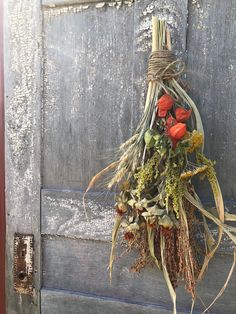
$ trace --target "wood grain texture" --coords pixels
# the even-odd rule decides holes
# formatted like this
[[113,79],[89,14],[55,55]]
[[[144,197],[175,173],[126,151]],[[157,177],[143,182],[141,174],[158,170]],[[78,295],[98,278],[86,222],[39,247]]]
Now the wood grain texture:
[[[159,306],[144,304],[136,304],[132,303],[122,300],[103,297],[89,296],[85,294],[78,294],[70,292],[43,289],[41,293],[42,301],[42,314],[108,314],[112,313],[117,314],[122,314],[126,313],[133,314],[155,314],[159,313],[164,314],[172,314],[172,311]],[[187,314],[187,312],[182,312],[182,311],[178,314]]]
[[[7,313],[12,314],[23,314],[27,313],[34,314],[39,313],[39,300],[40,278],[39,260],[40,242],[40,221],[39,217],[40,209],[40,133],[41,125],[40,114],[41,110],[40,95],[41,84],[40,79],[40,58],[41,32],[40,2],[36,0],[30,2],[26,0],[12,1],[14,0],[8,0],[4,2],[5,8],[5,53],[5,126],[6,135],[5,139],[6,145],[6,204],[7,244]],[[24,296],[15,294],[13,290],[13,238],[15,232],[31,234],[35,235],[35,288],[34,297]]]
[[[236,103],[236,81],[235,77],[236,61],[236,38],[235,34],[236,30],[236,9],[234,0],[225,1],[217,0],[209,0],[207,1],[190,1],[189,12],[189,22],[187,48],[188,49],[187,76],[191,91],[192,96],[199,108],[202,116],[206,135],[206,144],[205,151],[208,156],[217,162],[216,167],[224,198],[228,200],[232,199],[236,200],[236,182],[234,175],[236,172],[236,143],[235,139]],[[201,184],[199,190],[204,197],[209,197],[210,193],[207,187]]]
[[67,190],[44,190],[43,188],[42,193],[41,223],[42,227],[41,231],[43,234],[60,235],[85,239],[94,239],[106,241],[110,241],[114,217],[114,195],[105,193],[90,193],[86,198],[86,211],[89,218],[89,222],[86,218],[83,203],[83,192]]
[[[84,240],[76,240],[57,237],[44,237],[43,244],[43,287],[51,289],[61,289],[105,297],[117,298],[124,299],[133,303],[142,303],[154,304],[169,309],[171,302],[162,274],[153,268],[146,269],[139,274],[133,273],[128,270],[135,259],[135,255],[130,253],[125,255],[115,263],[113,275],[112,286],[110,286],[109,275],[107,268],[110,249],[110,244],[98,241]],[[198,288],[198,294],[206,304],[210,303],[223,285],[227,275],[227,271],[231,268],[232,257],[224,255],[217,255],[214,261],[210,263],[209,269],[205,279],[201,282]],[[234,274],[223,296],[222,296],[211,311],[215,314],[220,314],[224,313],[231,314],[235,313],[235,309],[236,303],[235,299],[236,275]],[[188,312],[191,304],[189,295],[184,290],[182,286],[177,289],[179,309]],[[198,300],[196,306],[196,312],[202,310],[201,302]]]
[[45,39],[44,44],[44,119],[43,150],[43,187],[58,188],[85,188],[92,177],[114,158],[114,151],[118,145],[131,135],[132,125],[132,111],[133,105],[132,100],[133,82],[132,78],[133,56],[133,7],[124,6],[117,10],[108,6],[100,11],[92,7],[83,12],[62,14],[55,17],[47,13],[44,24]]

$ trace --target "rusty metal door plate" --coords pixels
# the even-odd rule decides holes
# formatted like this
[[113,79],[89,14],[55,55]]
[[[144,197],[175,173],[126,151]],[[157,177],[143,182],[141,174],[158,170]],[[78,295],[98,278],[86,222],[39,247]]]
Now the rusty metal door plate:
[[32,235],[20,234],[16,233],[14,239],[14,289],[16,293],[21,294],[33,295],[33,285],[34,263],[34,236]]

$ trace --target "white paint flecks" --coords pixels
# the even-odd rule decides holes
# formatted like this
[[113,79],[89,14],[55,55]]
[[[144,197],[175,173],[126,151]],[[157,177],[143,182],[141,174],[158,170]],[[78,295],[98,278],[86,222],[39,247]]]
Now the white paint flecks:
[[199,10],[200,6],[199,0],[192,0],[192,4],[198,8]]
[[[6,104],[6,138],[8,173],[7,181],[8,201],[14,203],[13,207],[17,209],[19,217],[21,212],[25,220],[29,221],[31,226],[33,217],[31,211],[25,211],[25,206],[32,207],[33,202],[40,197],[38,196],[34,189],[36,182],[39,182],[40,173],[34,170],[39,167],[40,135],[36,131],[40,123],[40,104],[38,96],[40,92],[40,79],[36,76],[40,71],[40,51],[41,39],[40,28],[35,34],[34,27],[36,22],[35,19],[34,7],[29,5],[28,1],[13,1],[9,5],[12,9],[8,16],[9,30],[9,44],[10,48],[7,57],[7,62],[8,72],[6,75],[6,95],[7,99]],[[26,197],[30,197],[32,204],[22,205]],[[20,223],[19,219],[16,224]],[[24,225],[20,227],[24,229]]]
[[33,251],[32,240],[30,236],[26,236],[24,239],[24,243],[26,246],[26,252],[25,259],[26,267],[26,271],[27,275],[28,275],[32,274],[33,270],[33,259],[32,261]]
[[100,8],[104,7],[106,3],[104,2],[99,2],[101,3],[97,3],[95,6],[96,8]]
[[51,193],[42,197],[42,233],[60,235],[85,239],[94,239],[106,241],[110,241],[111,237],[111,232],[113,227],[114,217],[114,210],[112,196],[109,202],[104,201],[104,197],[102,194],[96,193],[96,195],[90,196],[86,203],[86,211],[89,217],[88,221],[86,218],[83,206],[82,194],[74,192],[61,192],[57,194]]
[[131,7],[135,0],[125,0],[119,1],[113,0],[115,1],[102,1],[97,3],[91,4],[93,3],[85,4],[64,5],[56,6],[55,4],[51,5],[44,6],[44,15],[46,19],[48,19],[59,16],[62,14],[77,13],[86,10],[91,7],[94,7],[98,9],[102,9],[108,7],[114,7],[118,9],[122,7],[123,5]]
[[[5,132],[6,154],[6,215],[8,251],[7,258],[7,272],[8,277],[7,286],[7,294],[8,312],[13,314],[27,312],[33,314],[38,312],[37,306],[40,283],[40,274],[35,274],[35,293],[29,301],[15,294],[13,287],[14,285],[13,275],[14,255],[14,234],[19,232],[23,234],[35,234],[37,244],[37,248],[34,254],[36,257],[36,264],[38,264],[39,248],[38,238],[40,237],[39,227],[40,197],[40,125],[41,121],[40,112],[40,102],[41,84],[40,80],[41,54],[41,38],[42,34],[41,27],[40,1],[21,0],[17,1],[11,0],[5,1],[5,39],[4,46],[5,58],[4,62],[5,70]],[[29,263],[27,272],[32,268]]]
[[[185,25],[182,24],[185,22],[185,17],[183,14],[184,2],[182,7],[180,11],[175,1],[161,0],[159,1],[145,1],[146,5],[144,5],[140,15],[138,24],[139,29],[137,30],[138,34],[137,41],[137,50],[139,51],[146,52],[151,46],[151,38],[152,34],[151,25],[152,25],[151,20],[153,15],[157,15],[161,19],[165,19],[173,32],[174,30],[174,36],[172,36],[174,41],[181,41],[175,46],[179,47],[181,43],[183,51],[185,48],[185,43],[180,36],[177,36],[180,29],[185,29]],[[186,6],[186,15],[187,13],[187,4]]]

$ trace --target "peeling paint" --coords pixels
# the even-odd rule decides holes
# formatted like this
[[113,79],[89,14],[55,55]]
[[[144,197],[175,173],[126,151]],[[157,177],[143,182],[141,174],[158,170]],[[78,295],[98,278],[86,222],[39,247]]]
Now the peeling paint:
[[[13,253],[14,249],[14,232],[30,233],[34,232],[37,240],[37,249],[35,253],[36,259],[38,262],[39,250],[39,220],[40,202],[40,123],[40,102],[41,84],[40,80],[41,54],[41,24],[40,2],[36,1],[20,0],[19,1],[9,0],[5,5],[5,70],[5,131],[6,153],[6,205],[7,219],[6,223],[8,228],[7,239],[9,253],[7,257],[7,272],[8,278],[7,285],[8,307],[9,313],[19,313],[26,311],[33,314],[37,312],[40,281],[39,273],[36,275],[35,282],[36,289],[34,290],[30,299],[22,298],[13,291],[14,281],[13,273],[14,257]],[[29,263],[25,272],[29,273],[31,268]],[[28,248],[28,243],[24,243]],[[27,256],[27,264],[29,260]]]
[[110,2],[102,1],[97,3],[83,4],[78,5],[78,4],[61,6],[52,5],[54,6],[49,5],[44,7],[44,16],[47,20],[48,19],[59,16],[63,14],[76,13],[86,10],[91,7],[94,7],[98,9],[102,9],[108,7],[114,7],[118,9],[122,7],[122,6],[126,6],[131,7],[135,0],[123,0],[121,1],[108,1]]
[[199,1],[200,0],[192,0],[192,5],[196,6],[198,9],[201,7]]
[[[11,70],[17,73],[18,79],[13,91],[13,95],[11,100],[9,103],[8,112],[11,116],[11,118],[8,122],[8,128],[14,131],[9,133],[9,140],[13,156],[19,158],[15,159],[19,162],[24,154],[33,141],[31,134],[32,122],[32,107],[29,106],[34,102],[34,98],[36,93],[35,74],[32,65],[33,64],[38,52],[37,47],[37,38],[34,38],[34,34],[30,32],[31,27],[24,22],[29,21],[32,15],[31,9],[22,8],[20,2],[19,5],[15,5],[9,22],[11,31],[11,46],[17,48],[12,50],[11,61]],[[35,54],[31,53],[35,50]]]
[[152,33],[151,24],[152,26],[151,20],[153,15],[158,15],[159,18],[167,20],[167,22],[173,34],[172,36],[172,40],[175,46],[181,49],[176,50],[175,48],[175,52],[180,53],[185,50],[185,45],[184,36],[178,31],[182,29],[185,31],[185,25],[183,25],[185,19],[184,13],[188,14],[187,13],[187,6],[185,12],[184,9],[179,10],[178,6],[177,6],[175,1],[172,2],[164,0],[159,1],[147,1],[147,4],[143,6],[143,8],[139,16],[138,28],[137,33],[138,33],[137,42],[137,50],[140,51],[145,52],[151,48],[151,39]]
[[69,6],[64,6],[56,7],[58,6],[45,8],[44,13],[44,18],[47,19],[48,19],[62,15],[62,14],[75,13],[81,12],[88,9],[91,6],[89,5],[73,5]]
[[42,200],[42,234],[52,234],[84,239],[94,239],[106,241],[110,241],[111,237],[111,231],[113,227],[114,215],[114,203],[112,195],[107,199],[100,193],[92,193],[87,200],[86,205],[86,211],[89,217],[89,220],[86,219],[85,212],[83,206],[82,193],[76,192],[65,192],[62,191],[58,192],[44,192]]
[[101,8],[105,6],[105,2],[101,2],[95,5],[96,8]]
[[19,202],[25,195],[22,191],[23,186],[28,191],[29,195],[33,197],[32,187],[39,177],[35,173],[36,161],[34,157],[34,151],[39,149],[39,135],[31,130],[37,130],[37,124],[40,120],[37,110],[38,96],[40,85],[39,79],[37,78],[34,66],[38,67],[37,71],[41,70],[38,62],[40,54],[40,37],[35,35],[33,30],[34,20],[31,16],[34,16],[33,8],[29,6],[27,1],[20,1],[15,4],[9,18],[9,27],[10,31],[9,38],[11,50],[10,55],[9,69],[14,77],[14,81],[11,89],[5,88],[7,95],[6,116],[6,125],[7,141],[8,161],[11,165],[11,170],[16,169],[12,178],[11,184],[14,188],[14,199],[19,198]]

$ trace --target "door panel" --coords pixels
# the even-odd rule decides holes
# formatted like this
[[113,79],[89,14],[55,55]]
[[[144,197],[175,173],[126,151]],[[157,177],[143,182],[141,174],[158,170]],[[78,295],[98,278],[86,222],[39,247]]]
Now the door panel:
[[[76,239],[69,239],[64,237],[52,236],[43,236],[43,287],[46,289],[52,289],[68,291],[68,293],[77,292],[81,294],[95,295],[98,298],[106,298],[119,299],[127,302],[151,304],[168,309],[171,303],[171,301],[162,273],[157,272],[155,268],[150,267],[144,270],[140,274],[130,272],[130,268],[136,257],[134,253],[125,253],[121,260],[115,263],[114,271],[111,286],[110,283],[108,269],[108,258],[110,250],[110,242],[104,241],[96,241]],[[210,304],[213,298],[221,288],[233,261],[227,256],[219,254],[211,264],[206,277],[200,284],[198,288],[198,294],[202,299],[205,304]],[[214,308],[214,313],[218,313],[223,314],[222,310],[227,303],[227,313],[235,313],[235,307],[234,296],[235,292],[233,288],[236,284],[236,274],[234,274],[227,289],[227,293],[222,296]],[[191,306],[189,295],[185,292],[184,287],[180,285],[177,291],[179,308],[180,310],[187,311]],[[202,307],[200,300],[196,300],[196,311],[200,311]],[[125,247],[119,253],[125,252]]]
[[[188,73],[191,85],[191,93],[198,100],[207,131],[217,134],[215,140],[208,134],[209,145],[207,149],[211,156],[220,159],[219,174],[224,185],[223,190],[230,208],[235,204],[232,180],[223,178],[225,168],[227,174],[234,168],[233,137],[233,128],[228,128],[226,141],[218,126],[223,119],[225,129],[233,120],[233,101],[229,110],[222,113],[223,118],[219,121],[218,114],[227,95],[219,90],[217,84],[213,84],[214,73],[220,74],[216,67],[210,67],[213,61],[226,69],[226,77],[232,79],[232,65],[235,60],[234,54],[230,53],[232,63],[221,62],[222,45],[217,30],[213,29],[214,49],[210,50],[211,41],[208,36],[216,20],[210,10],[216,11],[218,4],[221,9],[222,19],[233,18],[232,0],[223,5],[218,1],[206,4],[204,16],[195,2],[172,0],[101,1],[69,0],[43,0],[41,6],[40,1],[6,0],[5,55],[6,135],[6,152],[7,240],[9,245],[7,259],[8,288],[8,304],[7,309],[9,314],[53,314],[164,313],[171,313],[171,301],[161,273],[152,268],[146,269],[138,275],[128,271],[135,258],[135,253],[126,254],[115,263],[112,283],[110,287],[107,265],[110,253],[114,195],[104,191],[104,185],[100,184],[87,196],[87,221],[83,205],[83,191],[92,177],[115,157],[116,148],[132,134],[142,113],[146,90],[146,72],[151,40],[150,22],[152,15],[167,17],[173,33],[173,50],[187,61],[192,72]],[[34,281],[35,291],[34,296],[18,295],[13,292],[13,238],[15,232],[33,234],[35,239]],[[199,286],[199,294],[208,306],[224,283],[232,258],[227,255],[219,255],[210,265],[206,278]],[[231,314],[235,313],[235,295],[236,279],[234,275],[224,295],[214,306],[214,314],[226,312]],[[180,313],[188,313],[191,301],[181,286],[177,291]],[[232,99],[235,91],[233,83],[221,82],[220,87],[229,92]],[[208,71],[209,78],[201,83],[200,77],[194,80],[194,74],[203,71]],[[207,45],[209,59],[195,56],[198,46],[202,53]],[[222,141],[230,154],[222,155],[217,138]],[[233,49],[232,35],[227,34],[228,51]],[[220,252],[228,252],[227,245],[231,247],[232,243],[224,242]],[[198,299],[195,313],[201,312],[202,306]],[[209,197],[207,190],[201,185],[202,196]],[[208,125],[214,106],[217,101],[215,114]],[[219,54],[215,56],[215,47],[219,47]],[[210,99],[209,106],[203,106]],[[211,87],[208,91],[208,81]]]
[[93,239],[106,241],[110,241],[111,237],[111,231],[113,227],[114,207],[114,196],[110,193],[105,193],[97,192],[89,193],[86,197],[86,212],[89,218],[89,221],[85,215],[85,210],[83,206],[83,192],[72,190],[58,190],[42,189],[41,213],[42,225],[41,232],[45,235],[57,235],[80,238],[81,239]]
[[[154,269],[150,269],[138,275],[129,272],[129,259],[133,256],[125,257],[115,266],[112,286],[110,286],[108,267],[111,233],[113,222],[113,204],[114,196],[103,191],[104,187],[98,186],[98,192],[88,194],[86,209],[90,219],[86,221],[82,200],[82,190],[87,186],[89,179],[114,158],[115,148],[132,134],[143,108],[146,86],[146,72],[151,34],[149,27],[152,14],[158,13],[166,15],[172,24],[175,35],[174,46],[178,52],[185,51],[187,14],[186,15],[187,2],[178,8],[175,1],[162,2],[138,1],[131,5],[125,4],[118,6],[101,5],[100,9],[94,5],[84,8],[79,6],[67,7],[44,8],[44,47],[43,51],[44,61],[43,83],[42,174],[43,186],[41,198],[42,265],[43,269],[42,286],[42,314],[48,313],[68,298],[73,299],[72,304],[66,311],[70,311],[78,306],[77,313],[87,313],[86,305],[92,296],[93,304],[91,310],[99,313],[102,303],[104,313],[110,313],[112,303],[114,314],[123,311],[138,311],[142,313],[151,313],[156,309],[169,313],[171,302],[162,276],[156,273]],[[169,5],[173,8],[173,15],[168,11]],[[63,292],[54,294],[55,289]],[[147,306],[136,305],[142,302]],[[52,297],[53,305],[49,304]]]
[[44,118],[43,135],[43,186],[53,188],[69,188],[84,189],[92,177],[98,170],[103,168],[107,162],[113,158],[114,150],[119,144],[130,136],[133,123],[132,113],[134,109],[132,101],[133,87],[133,7],[122,6],[119,10],[112,7],[107,7],[103,9],[97,9],[94,5],[80,12],[56,13],[54,9],[48,10],[44,13],[44,75],[43,114]]

